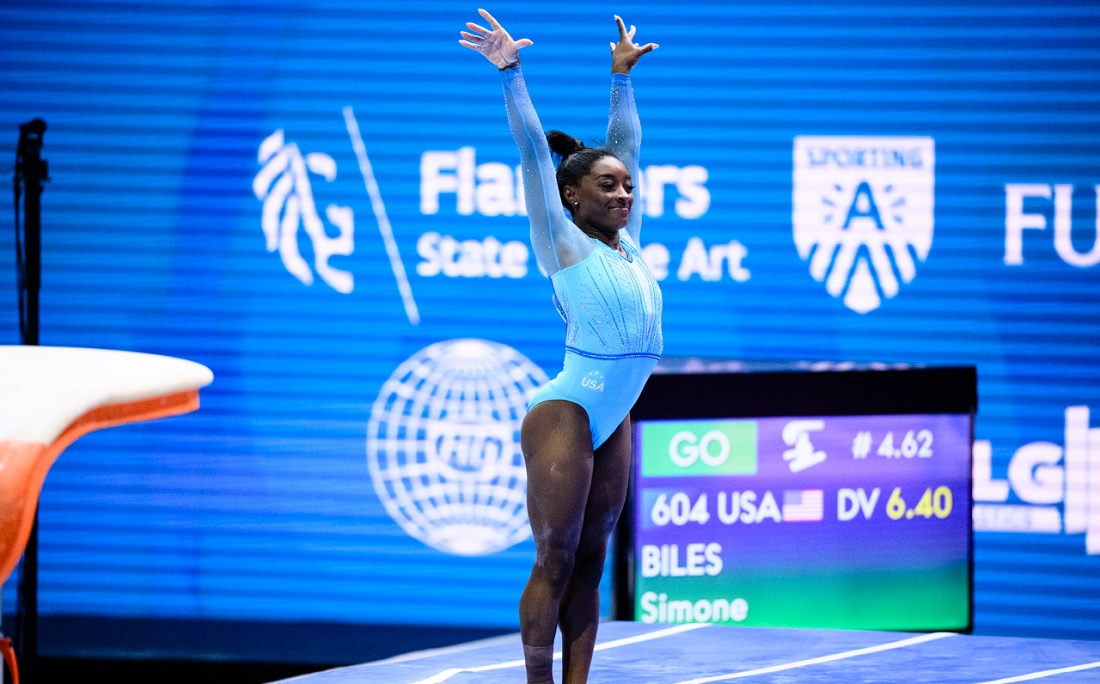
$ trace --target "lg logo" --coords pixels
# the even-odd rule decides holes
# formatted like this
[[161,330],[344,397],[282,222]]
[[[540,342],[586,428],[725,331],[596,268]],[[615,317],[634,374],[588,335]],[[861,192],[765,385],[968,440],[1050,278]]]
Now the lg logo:
[[682,431],[674,435],[669,444],[669,457],[674,464],[681,468],[687,468],[699,461],[710,467],[718,467],[725,463],[730,456],[731,446],[729,439],[726,434],[718,430],[712,430],[699,437],[690,431]]

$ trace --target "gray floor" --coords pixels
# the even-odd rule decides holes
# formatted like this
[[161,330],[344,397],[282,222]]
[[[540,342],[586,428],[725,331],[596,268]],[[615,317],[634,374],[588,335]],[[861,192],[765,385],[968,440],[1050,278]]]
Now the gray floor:
[[[590,683],[698,684],[739,680],[770,684],[857,683],[1008,684],[1012,682],[1043,681],[1052,684],[1100,683],[1100,642],[967,636],[948,633],[919,634],[849,631],[744,628],[697,625],[647,625],[631,622],[612,622],[601,625]],[[344,684],[374,682],[389,684],[512,684],[525,681],[518,634],[427,652],[293,678],[294,684]]]

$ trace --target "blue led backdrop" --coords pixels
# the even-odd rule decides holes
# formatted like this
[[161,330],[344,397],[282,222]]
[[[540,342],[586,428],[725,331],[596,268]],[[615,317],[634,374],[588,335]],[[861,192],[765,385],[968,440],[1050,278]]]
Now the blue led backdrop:
[[[163,353],[202,362],[216,374],[195,415],[90,435],[63,454],[48,477],[41,501],[41,614],[517,628],[517,601],[533,557],[523,504],[525,481],[516,439],[527,393],[560,369],[564,328],[527,244],[527,221],[497,73],[483,58],[458,46],[458,31],[477,9],[432,2],[3,2],[0,11],[0,153],[13,158],[19,123],[42,116],[51,181],[43,195],[42,343]],[[664,289],[666,356],[977,366],[980,384],[974,456],[974,626],[976,633],[1100,639],[1100,219],[1100,7],[1090,2],[848,2],[634,3],[612,10],[586,3],[501,2],[489,8],[515,36],[531,37],[522,68],[543,123],[589,140],[605,131],[614,10],[660,47],[632,75],[641,119],[645,256]],[[0,234],[0,343],[18,343],[12,230]],[[14,582],[6,583],[2,606],[14,610]],[[11,195],[3,194],[0,215],[12,217]]]

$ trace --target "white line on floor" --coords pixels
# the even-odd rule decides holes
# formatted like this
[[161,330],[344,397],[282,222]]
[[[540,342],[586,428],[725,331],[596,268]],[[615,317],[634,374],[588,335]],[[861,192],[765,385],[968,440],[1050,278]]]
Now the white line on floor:
[[1100,668],[1100,661],[1080,665],[1048,670],[979,683],[982,684],[1007,684],[1032,680],[1043,678],[1060,674],[1081,671],[1096,668]]
[[[598,644],[595,647],[594,651],[602,651],[670,636],[709,626],[708,624],[698,624],[694,623],[681,625]],[[438,684],[458,674],[482,672],[524,666],[524,659],[519,659],[488,665],[464,668],[449,668],[427,678],[416,681],[410,684]],[[562,653],[557,651],[554,655],[555,660],[561,659]]]
[[956,635],[955,633],[937,632],[870,647],[859,649],[783,664],[722,675],[686,680],[677,684],[699,684],[743,678],[803,667],[871,654],[894,649],[902,648]]
[[401,654],[369,663],[375,665],[400,663],[432,657],[447,656],[478,649],[518,641],[518,636],[514,634],[507,634],[449,646],[427,649]]

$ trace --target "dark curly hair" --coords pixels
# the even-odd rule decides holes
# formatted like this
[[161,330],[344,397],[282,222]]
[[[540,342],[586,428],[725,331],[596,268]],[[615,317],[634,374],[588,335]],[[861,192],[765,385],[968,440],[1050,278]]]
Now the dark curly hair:
[[548,145],[552,153],[560,158],[556,173],[556,178],[561,203],[572,215],[573,209],[565,199],[563,193],[564,186],[579,186],[581,179],[589,173],[596,162],[605,157],[610,156],[617,159],[616,155],[610,150],[604,147],[587,147],[581,141],[559,130],[551,130],[546,135]]

